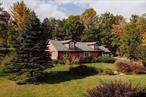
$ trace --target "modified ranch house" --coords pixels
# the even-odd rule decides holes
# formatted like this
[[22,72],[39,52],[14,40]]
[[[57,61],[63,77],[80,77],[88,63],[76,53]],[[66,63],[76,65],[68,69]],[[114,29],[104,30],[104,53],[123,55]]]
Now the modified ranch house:
[[49,51],[51,58],[51,59],[56,60],[63,60],[65,58],[73,58],[73,57],[77,58],[81,58],[88,57],[97,58],[98,56],[102,56],[102,55],[110,53],[110,51],[106,48],[103,46],[99,46],[95,43],[97,42],[76,42],[73,40],[66,40],[62,41],[56,40],[49,40],[47,47],[47,51]]

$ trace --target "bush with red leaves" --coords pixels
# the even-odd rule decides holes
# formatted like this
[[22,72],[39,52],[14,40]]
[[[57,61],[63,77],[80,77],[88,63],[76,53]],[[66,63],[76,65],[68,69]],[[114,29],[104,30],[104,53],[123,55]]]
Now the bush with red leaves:
[[132,64],[134,65],[131,65],[131,71],[137,74],[145,74],[146,73],[145,68],[143,65],[136,64]]
[[136,86],[134,88],[133,85],[128,83],[124,83],[121,81],[116,81],[112,82],[108,83],[110,82],[102,82],[102,84],[99,84],[101,85],[95,87],[95,88],[88,90],[87,93],[86,97],[146,97],[146,87],[144,88],[140,88]]
[[125,59],[120,59],[122,60],[118,60],[115,62],[116,68],[117,66],[118,71],[123,72],[130,72],[131,71],[130,66],[131,65],[130,61]]

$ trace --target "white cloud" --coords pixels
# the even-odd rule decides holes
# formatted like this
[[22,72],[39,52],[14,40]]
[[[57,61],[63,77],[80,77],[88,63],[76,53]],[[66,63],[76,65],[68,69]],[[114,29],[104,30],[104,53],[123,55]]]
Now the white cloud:
[[88,5],[88,7],[91,7],[95,9],[99,15],[100,14],[106,12],[107,12],[107,11],[112,13],[116,15],[117,14],[123,15],[124,16],[128,18],[130,18],[131,15],[134,14],[140,15],[144,13],[146,13],[146,0],[55,0],[55,3],[63,4],[72,3],[78,5],[82,7],[86,7],[87,9],[87,6],[84,5]]
[[[34,10],[37,14],[39,18],[44,19],[46,17],[52,17],[59,18],[59,19],[67,17],[67,13],[61,9],[65,9],[61,7],[60,6],[60,5],[69,4],[74,4],[86,9],[86,8],[90,7],[94,8],[97,12],[97,14],[100,14],[108,11],[116,15],[116,14],[120,14],[128,18],[133,14],[142,15],[140,14],[146,13],[146,0],[24,0],[24,1],[28,7]],[[4,4],[7,9],[10,9],[10,5],[12,6],[13,3],[21,0],[3,0]],[[68,10],[67,8],[64,10]],[[79,10],[77,9],[76,9],[77,11]],[[72,14],[74,14],[73,12]]]
[[[40,0],[24,0],[25,4],[31,9],[35,11],[39,18],[42,20],[46,17],[50,18],[51,17],[55,17],[53,18],[59,19],[66,18],[67,17],[65,13],[58,8],[60,7],[56,5],[52,5],[52,3],[48,3],[44,1]],[[14,2],[18,1],[22,1],[20,0],[5,0],[7,1],[3,1],[5,7],[8,11],[10,8],[10,6],[12,6]]]
[[130,18],[131,15],[134,14],[140,15],[144,13],[146,13],[146,0],[102,0],[102,1],[100,0],[93,3],[89,3],[91,4],[89,6],[94,8],[97,12],[98,13],[103,13],[107,11],[108,11],[116,15],[116,14],[120,14],[126,16],[124,17]]

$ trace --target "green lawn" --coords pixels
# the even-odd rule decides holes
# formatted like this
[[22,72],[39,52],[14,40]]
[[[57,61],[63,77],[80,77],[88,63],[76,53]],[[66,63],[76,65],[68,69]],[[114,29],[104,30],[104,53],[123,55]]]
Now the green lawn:
[[[0,76],[0,97],[84,97],[85,94],[87,89],[92,88],[99,84],[101,80],[106,81],[114,80],[115,79],[119,79],[123,81],[129,81],[134,84],[133,85],[137,84],[140,86],[146,86],[146,75],[125,75],[121,76],[117,75],[116,76],[104,75],[95,75],[83,77],[72,76],[68,74],[69,67],[70,67],[69,65],[65,65],[65,66],[60,65],[50,69],[46,70],[47,73],[50,74],[48,78],[47,78],[48,80],[37,85],[32,84],[22,85],[16,85],[14,81],[11,81],[7,79],[7,76]],[[93,64],[87,64],[87,65],[96,67],[97,68],[108,68],[115,69],[115,66],[111,64],[108,64],[97,63]]]

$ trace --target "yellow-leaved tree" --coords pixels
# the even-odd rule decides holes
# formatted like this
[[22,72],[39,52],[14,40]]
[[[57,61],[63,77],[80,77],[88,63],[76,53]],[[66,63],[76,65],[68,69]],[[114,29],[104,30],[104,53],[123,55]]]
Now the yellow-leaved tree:
[[27,7],[23,1],[19,2],[14,3],[11,9],[12,16],[18,29],[19,29],[22,22],[23,22],[24,16],[29,14],[30,13],[30,9]]

